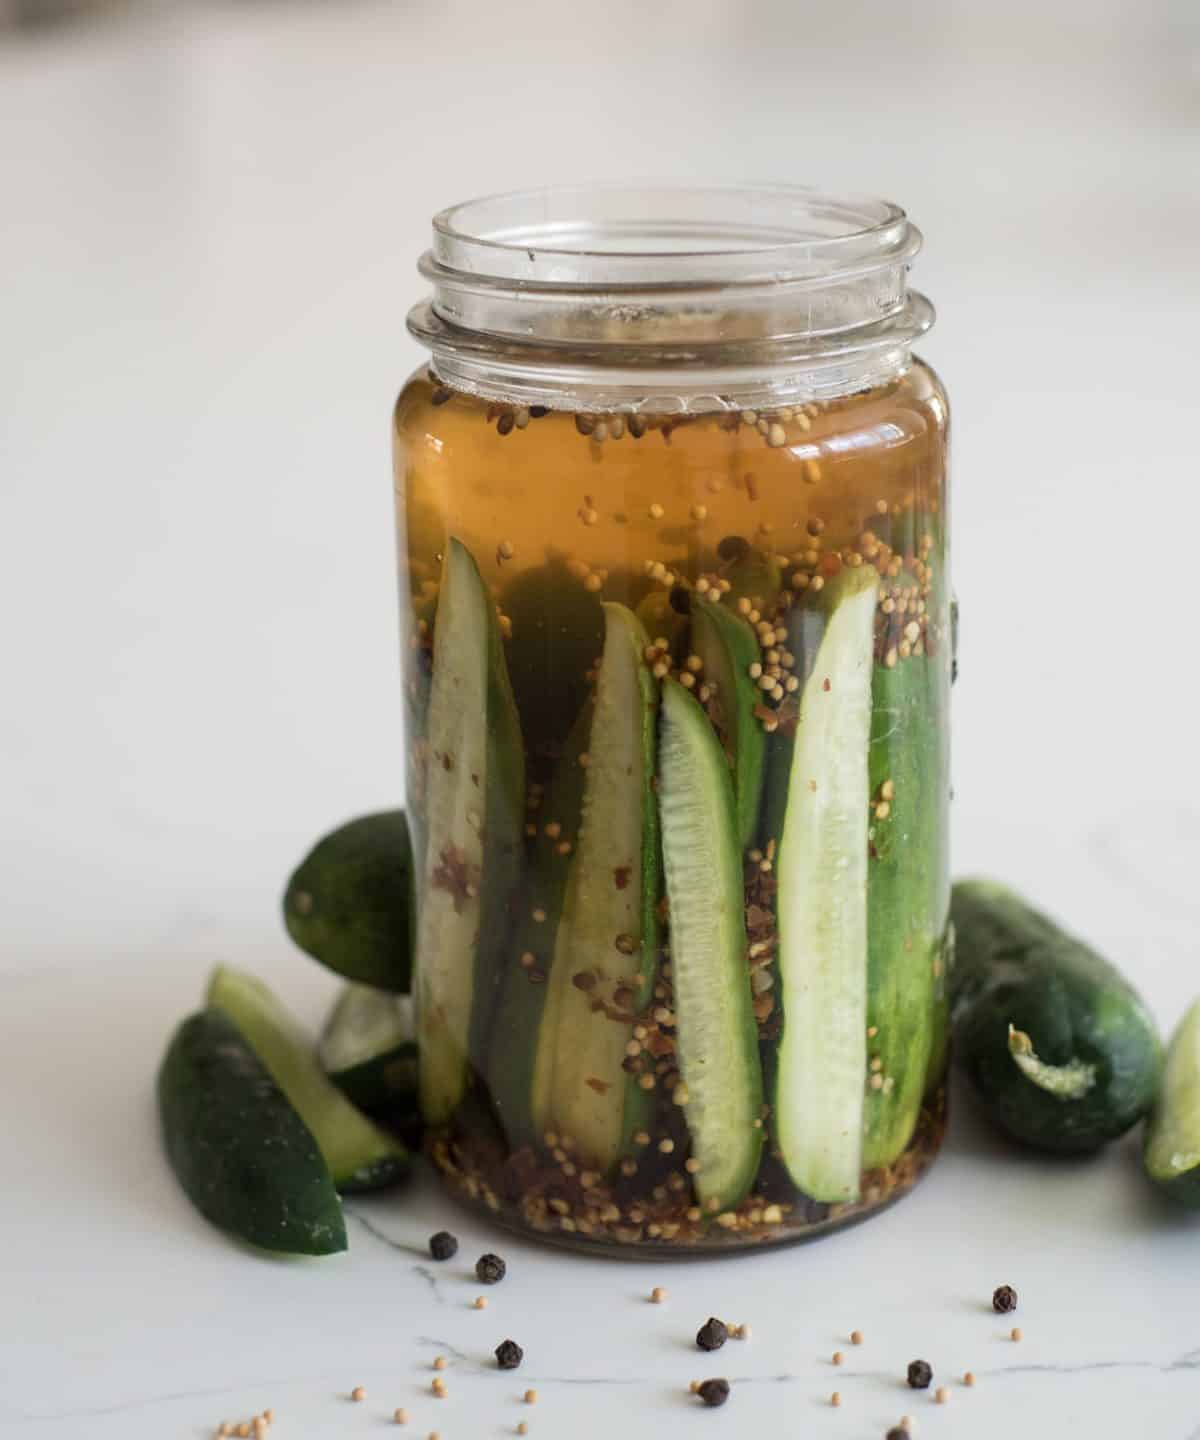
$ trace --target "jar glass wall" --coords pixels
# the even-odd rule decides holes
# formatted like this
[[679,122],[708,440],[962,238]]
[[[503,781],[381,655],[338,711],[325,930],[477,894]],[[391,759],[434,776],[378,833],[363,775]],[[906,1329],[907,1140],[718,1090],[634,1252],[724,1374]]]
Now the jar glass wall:
[[[945,487],[946,404],[938,379],[907,348],[929,314],[902,286],[914,233],[894,206],[863,213],[798,191],[768,217],[723,193],[666,192],[657,214],[685,213],[688,240],[635,249],[620,218],[585,216],[586,241],[560,218],[595,201],[528,207],[523,239],[497,221],[478,258],[460,251],[427,260],[436,299],[412,320],[435,356],[403,389],[394,416],[408,760],[407,800],[419,861],[417,990],[422,1099],[433,1159],[454,1190],[511,1224],[572,1244],[695,1250],[802,1239],[865,1214],[908,1190],[938,1149],[944,1110],[950,636]],[[707,213],[741,205],[741,230],[720,249],[694,234]],[[492,329],[459,324],[481,305]],[[530,217],[553,220],[554,248]]]

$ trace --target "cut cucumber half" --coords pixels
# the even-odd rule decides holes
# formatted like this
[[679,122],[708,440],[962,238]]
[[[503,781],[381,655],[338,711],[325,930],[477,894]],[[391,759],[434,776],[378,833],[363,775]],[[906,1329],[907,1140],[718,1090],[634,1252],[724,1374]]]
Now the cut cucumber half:
[[308,1035],[264,983],[252,975],[223,966],[215,968],[209,983],[208,1004],[229,1016],[245,1040],[271,1074],[314,1136],[339,1191],[347,1192],[369,1190],[396,1183],[407,1175],[411,1160],[403,1145],[360,1113],[323,1073]]
[[557,1010],[551,1002],[551,976],[567,878],[578,839],[585,770],[579,762],[589,743],[593,705],[588,700],[578,716],[540,806],[534,814],[538,830],[530,846],[527,873],[510,944],[505,954],[500,992],[489,1037],[485,1067],[488,1091],[511,1152],[538,1143],[541,1137],[535,1117],[534,1087],[537,1059],[544,1032],[552,1035]]
[[404,810],[391,810],[358,817],[321,838],[290,877],[282,904],[286,930],[301,949],[347,979],[402,994],[410,991],[414,940],[413,857],[408,823]]
[[733,788],[725,755],[701,707],[677,681],[664,681],[658,774],[664,872],[670,908],[670,936],[678,1063],[687,1098],[683,1108],[698,1169],[692,1181],[699,1201],[709,1209],[725,1210],[737,1205],[752,1185],[761,1156],[763,1087],[746,952],[742,867]]
[[1168,1045],[1158,1100],[1147,1124],[1144,1151],[1144,1167],[1151,1181],[1174,1200],[1191,1209],[1200,1209],[1200,1001],[1196,1001],[1184,1016]]
[[323,1030],[317,1053],[326,1075],[353,1104],[366,1111],[386,1108],[416,1111],[418,1100],[418,1063],[411,996],[391,994],[366,985],[348,984],[341,990]]
[[759,806],[763,778],[766,735],[756,712],[761,695],[749,669],[761,659],[757,637],[747,622],[721,605],[695,595],[692,600],[692,644],[703,665],[703,678],[714,689],[706,706],[732,767],[737,835],[740,850],[752,845],[759,822]]
[[524,801],[524,763],[519,724],[503,656],[494,607],[472,555],[452,536],[447,544],[434,633],[434,661],[428,712],[425,798],[427,838],[417,941],[417,1013],[422,1111],[429,1124],[444,1124],[464,1097],[473,1063],[479,1055],[498,969],[490,963],[506,944],[509,905],[519,873]]
[[608,1173],[652,1110],[652,1099],[623,1067],[634,1017],[649,1001],[657,962],[659,849],[657,807],[652,786],[656,755],[658,686],[643,659],[648,636],[633,614],[620,604],[604,605],[606,631],[589,739],[580,831],[567,882],[534,1073],[534,1118],[538,1133],[550,1131],[572,1140],[587,1166]]
[[186,1019],[173,1036],[158,1074],[157,1092],[164,1142],[169,1162],[191,1203],[212,1223],[254,1245],[277,1252],[323,1255],[345,1250],[347,1242],[341,1205],[327,1166],[314,1137],[280,1087],[227,1014],[209,1008]]
[[811,1199],[831,1203],[851,1203],[859,1197],[866,1079],[868,800],[874,619],[879,576],[871,566],[845,569],[826,589],[827,622],[813,668],[801,694],[781,844],[776,861],[779,944],[777,968],[782,990],[782,1027],[779,1039],[773,1105],[775,1138],[792,1180]]

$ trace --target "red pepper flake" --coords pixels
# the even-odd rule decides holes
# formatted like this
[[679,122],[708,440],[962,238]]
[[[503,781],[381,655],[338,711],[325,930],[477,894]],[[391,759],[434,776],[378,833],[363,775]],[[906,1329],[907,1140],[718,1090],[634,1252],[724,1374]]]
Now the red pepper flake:
[[468,863],[465,852],[449,843],[440,853],[440,862],[432,871],[431,882],[433,889],[443,889],[452,896],[455,912],[461,914],[467,899],[477,895],[477,876],[473,879],[475,868]]
[[601,1096],[606,1095],[611,1088],[611,1082],[606,1082],[595,1077],[588,1077],[585,1082],[588,1086]]
[[632,867],[627,865],[614,867],[614,881],[616,889],[623,890],[627,887],[631,879]]
[[759,494],[756,476],[751,472],[744,475],[744,482],[748,497],[752,502],[756,502],[759,498]]
[[590,972],[578,972],[572,976],[572,983],[574,987],[584,992],[590,991],[595,987],[596,981],[595,975]]
[[830,678],[824,678],[822,685],[822,690],[827,693],[832,689]]

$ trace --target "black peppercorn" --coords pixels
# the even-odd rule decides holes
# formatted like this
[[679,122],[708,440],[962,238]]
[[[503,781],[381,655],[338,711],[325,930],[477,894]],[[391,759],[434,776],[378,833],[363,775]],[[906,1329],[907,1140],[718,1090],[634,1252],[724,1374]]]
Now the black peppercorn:
[[683,586],[676,585],[669,591],[669,602],[672,609],[676,614],[687,615],[691,613],[691,592]]
[[728,1337],[728,1328],[720,1319],[711,1316],[696,1334],[696,1342],[698,1347],[706,1351],[715,1351],[724,1345]]
[[522,1347],[510,1339],[506,1339],[496,1347],[495,1354],[499,1369],[508,1370],[518,1368],[522,1362],[524,1353]]
[[429,1247],[432,1258],[437,1261],[445,1261],[454,1257],[459,1249],[457,1238],[449,1232],[441,1231],[430,1237]]
[[910,1432],[902,1426],[896,1426],[889,1429],[885,1436],[885,1440],[911,1440]]
[[741,561],[751,552],[749,542],[742,536],[734,534],[724,536],[718,543],[717,548],[718,558],[726,563]]
[[919,1359],[911,1362],[907,1368],[907,1384],[914,1389],[925,1389],[929,1387],[933,1377],[932,1369],[928,1362]]
[[700,1382],[697,1392],[706,1406],[715,1407],[723,1405],[729,1399],[730,1387],[728,1380],[721,1378],[713,1378]]
[[1002,1314],[1009,1313],[1016,1310],[1018,1302],[1017,1292],[1010,1286],[1002,1285],[995,1290],[992,1299],[992,1305],[995,1312]]
[[500,1257],[491,1253],[485,1253],[476,1261],[475,1272],[480,1282],[486,1284],[496,1284],[503,1280],[506,1274],[506,1262]]

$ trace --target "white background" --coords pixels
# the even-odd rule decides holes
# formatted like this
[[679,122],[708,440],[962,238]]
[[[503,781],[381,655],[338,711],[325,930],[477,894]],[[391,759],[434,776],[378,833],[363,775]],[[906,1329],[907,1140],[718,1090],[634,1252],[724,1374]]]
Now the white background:
[[[261,1271],[189,1216],[155,1154],[149,1080],[169,1023],[193,1004],[214,958],[257,965],[315,1014],[328,984],[287,946],[276,917],[282,879],[314,834],[345,817],[402,798],[388,426],[392,396],[421,356],[403,328],[432,211],[459,198],[530,183],[628,176],[799,181],[880,192],[903,203],[928,237],[914,277],[940,309],[924,352],[946,379],[953,405],[955,577],[963,612],[962,674],[955,698],[955,869],[991,871],[1024,888],[1127,966],[1166,1025],[1200,987],[1196,712],[1200,243],[1200,20],[1188,1],[968,4],[608,3],[602,6],[231,2],[200,8],[132,9],[69,27],[0,34],[0,1128],[10,1138],[0,1198],[0,1371],[0,1430],[41,1414],[43,1435],[203,1434],[233,1379],[319,1377],[306,1400],[318,1435],[326,1369],[351,1370],[385,1297],[369,1246],[328,1290],[303,1271],[272,1269],[257,1313]],[[891,1305],[901,1353],[909,1325],[897,1288],[917,1283],[929,1333],[955,1334],[998,1279],[1036,1274],[1061,1347],[1103,1352],[1104,1320],[1149,1369],[1032,1375],[978,1413],[971,1435],[1000,1435],[1014,1397],[1123,1437],[1146,1405],[1148,1434],[1182,1440],[1200,1426],[1200,1378],[1166,1364],[1200,1344],[1184,1279],[1200,1241],[1142,1197],[1131,1151],[1069,1174],[995,1150],[961,1110],[950,1157],[923,1194],[866,1232],[779,1260],[686,1273],[702,1319],[734,1282],[743,1307],[801,1304],[815,1354],[835,1331]],[[558,1368],[692,1374],[689,1354],[604,1353],[539,1301]],[[651,1388],[558,1412],[588,1435],[641,1412],[660,1430],[675,1414]],[[640,1272],[533,1259],[550,1295],[569,1272],[580,1287],[639,1288]],[[355,1340],[331,1358],[297,1316],[343,1305]],[[386,1313],[415,1336],[432,1292],[417,1278]],[[804,1408],[815,1434],[881,1433],[892,1399],[862,1429]],[[765,1385],[739,1419],[771,1428],[781,1396]],[[130,1409],[140,1387],[152,1394],[213,1394]],[[379,1211],[420,1238],[432,1227],[402,1210]],[[197,1313],[195,1343],[173,1346]]]

